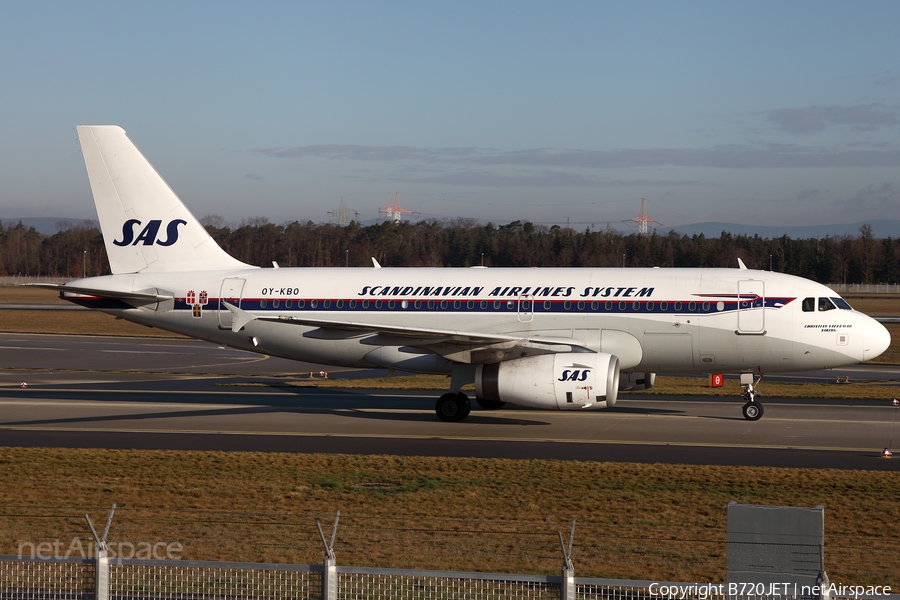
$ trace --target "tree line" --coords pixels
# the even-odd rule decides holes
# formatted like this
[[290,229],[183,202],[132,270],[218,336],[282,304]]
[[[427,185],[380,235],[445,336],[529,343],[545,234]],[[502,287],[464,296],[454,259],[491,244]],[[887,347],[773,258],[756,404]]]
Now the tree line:
[[[824,283],[900,283],[900,249],[898,240],[874,238],[871,227],[865,224],[856,235],[832,236],[819,239],[765,238],[723,232],[718,238],[674,233],[642,235],[588,229],[580,231],[558,226],[547,227],[517,220],[505,225],[483,224],[470,220],[404,222],[397,224],[387,222],[365,226],[355,222],[346,227],[295,221],[279,225],[262,218],[250,219],[236,226],[225,223],[221,217],[207,216],[201,222],[224,250],[242,261],[259,266],[311,266],[315,267],[370,266],[372,256],[383,266],[487,267],[736,267],[738,257],[749,267],[793,274]],[[0,223],[0,275],[58,276],[76,278],[110,273],[101,233],[89,223],[67,223],[51,236],[18,223]]]

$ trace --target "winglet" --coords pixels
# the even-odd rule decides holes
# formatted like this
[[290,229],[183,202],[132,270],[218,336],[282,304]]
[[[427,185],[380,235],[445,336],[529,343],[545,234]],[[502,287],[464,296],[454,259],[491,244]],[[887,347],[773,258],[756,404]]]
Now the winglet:
[[371,257],[372,263],[373,261],[373,266],[375,269],[379,269],[382,268],[381,266],[375,258],[376,257]]
[[738,268],[741,270],[747,270],[747,268],[741,258],[737,258],[738,264]]
[[245,326],[252,321],[258,319],[258,316],[252,314],[239,308],[238,307],[227,302],[223,302],[224,305],[233,316],[233,320],[231,328],[233,332],[238,332]]

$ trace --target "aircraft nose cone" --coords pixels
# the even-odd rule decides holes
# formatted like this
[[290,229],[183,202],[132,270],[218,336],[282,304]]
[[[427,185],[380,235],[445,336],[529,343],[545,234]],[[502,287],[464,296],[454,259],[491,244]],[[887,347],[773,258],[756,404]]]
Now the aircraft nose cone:
[[873,319],[865,331],[865,343],[863,361],[871,360],[879,356],[887,350],[891,343],[891,337],[889,331],[881,324]]

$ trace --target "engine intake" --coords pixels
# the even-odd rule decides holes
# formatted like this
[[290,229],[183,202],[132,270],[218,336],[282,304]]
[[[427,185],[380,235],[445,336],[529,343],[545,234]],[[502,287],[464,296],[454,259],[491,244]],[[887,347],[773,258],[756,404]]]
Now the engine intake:
[[565,410],[607,408],[615,404],[619,387],[619,362],[616,356],[603,353],[560,353],[533,356],[497,363],[477,366],[475,381],[477,398],[503,402],[526,407]]

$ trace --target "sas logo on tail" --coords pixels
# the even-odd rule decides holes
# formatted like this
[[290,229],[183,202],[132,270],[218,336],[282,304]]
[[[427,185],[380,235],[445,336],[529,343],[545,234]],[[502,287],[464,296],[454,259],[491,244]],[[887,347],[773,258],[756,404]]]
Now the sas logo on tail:
[[565,369],[562,374],[558,381],[585,381],[592,369],[577,369],[571,370]]
[[154,244],[165,247],[173,245],[177,240],[179,235],[178,226],[187,224],[186,220],[178,219],[170,221],[166,227],[166,236],[164,240],[158,240],[157,237],[162,221],[160,220],[150,220],[135,239],[135,225],[141,225],[141,221],[136,219],[130,219],[123,224],[122,231],[122,240],[114,240],[112,244],[122,247],[132,245],[137,245],[141,242],[145,245],[152,245]]

